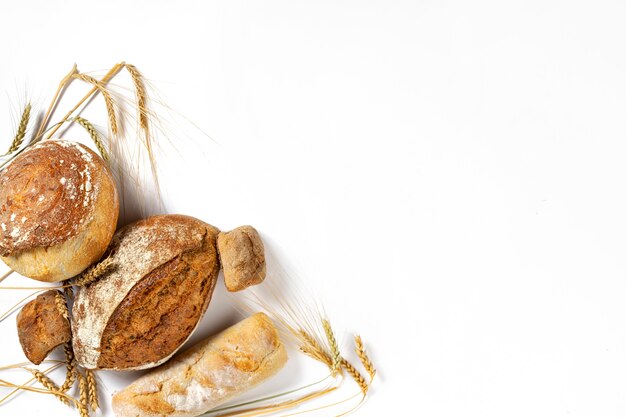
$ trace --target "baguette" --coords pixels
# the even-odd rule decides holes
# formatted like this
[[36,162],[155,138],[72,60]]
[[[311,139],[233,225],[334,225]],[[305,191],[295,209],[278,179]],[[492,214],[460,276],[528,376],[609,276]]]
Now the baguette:
[[113,410],[116,417],[194,417],[206,412],[244,392],[277,373],[287,361],[286,351],[271,320],[264,313],[257,313],[214,336],[202,341],[164,365],[141,377],[123,390],[115,394],[112,400]]

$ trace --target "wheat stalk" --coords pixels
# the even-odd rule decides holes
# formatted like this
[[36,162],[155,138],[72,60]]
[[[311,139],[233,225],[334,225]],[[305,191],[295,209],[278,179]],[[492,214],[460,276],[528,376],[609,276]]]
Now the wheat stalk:
[[124,64],[131,77],[135,89],[136,101],[138,112],[138,119],[140,127],[145,131],[147,136],[149,131],[147,108],[147,95],[143,76],[133,64]]
[[356,335],[354,338],[356,346],[355,349],[356,353],[360,360],[363,366],[369,375],[370,377],[370,381],[373,379],[376,373],[376,370],[373,365],[366,352],[360,335]]
[[64,293],[68,300],[73,300],[74,296],[74,293],[70,280],[66,280],[64,281],[63,282],[63,289]]
[[33,375],[36,380],[48,390],[54,394],[60,401],[69,406],[70,405],[69,401],[62,393],[55,383],[47,376],[42,372],[36,369],[26,368]]
[[[50,106],[42,124],[35,138],[39,138],[43,131],[50,117],[54,112],[55,104],[63,88],[65,88],[70,80],[75,79],[75,74],[78,72],[75,64],[72,71],[66,75],[59,86],[54,99]],[[73,113],[77,111],[85,102],[94,96],[94,94],[100,90],[98,87],[94,86],[77,104],[64,115],[60,122],[55,125],[47,135],[48,139],[54,136],[63,123],[67,121]],[[112,67],[109,71],[99,82],[102,86],[106,86],[111,79],[116,76],[123,67],[123,63],[118,63]]]
[[87,286],[98,280],[101,276],[107,272],[113,267],[114,263],[111,257],[107,257],[102,261],[95,265],[91,267],[84,272],[74,281],[74,285],[79,286]]
[[30,120],[31,106],[29,102],[23,110],[16,134],[8,151],[7,155],[17,151],[23,142],[26,132],[29,120]]
[[352,377],[359,386],[363,394],[366,395],[368,391],[369,387],[367,383],[359,371],[349,362],[343,358],[341,360],[341,365]]
[[93,371],[89,370],[86,370],[86,376],[88,389],[88,393],[91,409],[95,411],[99,408],[99,404],[96,379]]
[[61,292],[57,291],[55,293],[55,302],[57,309],[59,312],[63,317],[64,318],[69,321],[69,312],[64,295]]
[[105,147],[102,141],[98,132],[91,122],[84,118],[79,116],[77,116],[72,119],[86,130],[92,139],[101,155],[103,159],[107,162],[109,162],[109,157]]
[[301,328],[298,333],[298,337],[303,341],[299,348],[302,352],[314,359],[319,361],[325,364],[332,370],[333,362],[330,356],[323,349],[317,341],[308,333]]
[[112,132],[114,136],[118,136],[118,125],[117,118],[115,110],[115,106],[113,98],[111,94],[104,84],[92,77],[88,75],[79,73],[73,75],[73,78],[75,78],[85,82],[91,84],[100,91],[104,98],[108,116],[109,118],[109,124]]
[[81,372],[77,371],[77,374],[79,382],[79,399],[77,405],[81,417],[89,417],[88,404],[88,394],[87,381],[85,377]]
[[143,130],[144,138],[144,143],[150,163],[150,166],[157,190],[158,198],[160,202],[161,197],[159,189],[159,185],[158,174],[156,168],[156,159],[155,159],[152,147],[152,140],[149,123],[148,102],[148,95],[146,90],[144,77],[137,69],[134,65],[125,63],[124,66],[130,74],[135,90],[136,104],[138,116],[139,127]]
[[65,392],[69,390],[73,385],[75,381],[76,375],[76,371],[74,363],[74,354],[72,349],[71,342],[64,345],[64,350],[66,361],[66,378],[63,384],[60,388],[60,391]]
[[342,359],[336,339],[330,323],[327,319],[323,319],[322,322],[323,328],[330,346],[332,362],[331,370],[333,374],[341,371],[340,364]]

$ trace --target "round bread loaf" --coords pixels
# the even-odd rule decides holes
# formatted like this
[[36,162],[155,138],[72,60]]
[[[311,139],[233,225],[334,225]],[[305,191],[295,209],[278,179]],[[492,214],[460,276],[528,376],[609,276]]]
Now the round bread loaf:
[[78,143],[61,140],[47,140],[31,147],[15,158],[0,175],[0,256],[7,265],[22,275],[41,281],[54,282],[63,280],[77,275],[100,258],[106,249],[115,231],[119,212],[118,196],[113,178],[103,160],[88,148]]
[[112,269],[92,284],[79,290],[74,303],[72,314],[73,347],[78,363],[88,369],[106,369],[125,370],[150,368],[165,362],[182,346],[196,327],[209,304],[219,271],[216,240],[220,230],[195,218],[181,215],[164,215],[150,217],[122,228],[116,233],[106,254],[113,262]]

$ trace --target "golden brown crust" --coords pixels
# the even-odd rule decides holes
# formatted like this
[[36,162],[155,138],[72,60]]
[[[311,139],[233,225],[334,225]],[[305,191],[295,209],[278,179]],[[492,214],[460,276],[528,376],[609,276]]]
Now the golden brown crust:
[[115,417],[190,417],[200,415],[241,394],[274,375],[283,367],[287,360],[286,350],[279,337],[278,332],[269,318],[264,313],[257,313],[216,335],[202,341],[173,359],[165,365],[141,377],[129,386],[114,395],[112,402]]
[[41,363],[53,349],[60,345],[68,342],[71,338],[70,328],[68,320],[63,317],[56,304],[56,296],[58,292],[55,290],[50,290],[40,295],[35,299],[26,304],[17,316],[17,327],[19,340],[25,355],[31,362],[37,365]]
[[224,273],[225,284],[228,290],[232,292],[241,290],[260,283],[265,279],[266,273],[266,266],[264,248],[262,241],[257,231],[251,226],[242,226],[226,233],[220,233],[217,240],[218,250]]
[[195,218],[178,215],[154,216],[127,226],[116,233],[106,255],[111,258],[115,268],[87,287],[80,288],[74,304],[73,317],[74,348],[78,362],[88,369],[142,369],[156,366],[171,356],[184,342],[196,326],[209,303],[219,270],[219,262],[214,242],[219,230]]
[[115,231],[119,209],[117,192],[113,178],[100,157],[82,145],[71,142],[54,140],[43,142],[30,148],[12,162],[0,176],[0,253],[7,264],[21,274],[42,281],[58,281],[75,276],[101,257]]
[[82,224],[89,216],[94,207],[91,203],[94,192],[92,179],[98,158],[94,158],[94,154],[82,146],[60,141],[46,141],[25,151],[12,162],[0,176],[0,255],[5,256],[35,247],[48,247],[65,241],[79,233]]
[[142,280],[138,282],[113,312],[102,335],[100,356],[97,367],[121,369],[148,362],[156,362],[170,355],[188,339],[209,304],[219,270],[214,235],[207,233],[200,247],[186,252],[146,274]]

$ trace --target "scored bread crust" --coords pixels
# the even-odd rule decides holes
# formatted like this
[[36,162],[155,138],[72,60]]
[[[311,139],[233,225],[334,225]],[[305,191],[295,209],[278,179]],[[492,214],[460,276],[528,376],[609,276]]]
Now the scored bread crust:
[[263,313],[257,313],[216,335],[201,341],[188,350],[175,357],[171,361],[141,377],[124,389],[113,396],[112,404],[115,417],[191,417],[200,415],[241,394],[274,375],[283,367],[287,360],[286,350],[272,321]]
[[0,254],[7,265],[22,275],[42,281],[55,282],[77,275],[102,256],[115,231],[119,212],[119,201],[114,179],[102,159],[88,148],[78,143],[61,140],[48,140],[29,148],[14,160],[0,175]]
[[[113,268],[94,283],[78,290],[72,312],[73,347],[78,363],[88,369],[110,369],[125,370],[144,369],[156,366],[170,358],[191,335],[208,305],[217,279],[219,264],[215,242],[219,229],[192,217],[180,215],[163,215],[148,218],[124,227],[116,233],[106,254],[113,260]],[[142,347],[133,350],[134,344]],[[187,293],[181,290],[187,286]],[[154,287],[159,291],[150,291]],[[194,296],[194,290],[200,294]]]

